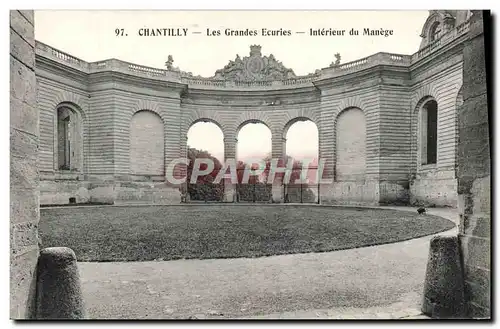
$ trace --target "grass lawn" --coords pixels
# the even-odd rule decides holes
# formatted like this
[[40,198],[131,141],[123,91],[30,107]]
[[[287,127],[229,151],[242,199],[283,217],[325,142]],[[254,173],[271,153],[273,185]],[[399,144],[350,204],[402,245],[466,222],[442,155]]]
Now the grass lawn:
[[391,210],[308,206],[256,205],[187,205],[183,206],[121,207],[92,207],[41,209],[40,232],[43,247],[63,246],[73,248],[79,261],[129,261],[168,260],[186,258],[218,258],[251,257],[295,253],[329,251],[394,242],[436,233],[453,228],[454,224],[450,221],[439,217]]

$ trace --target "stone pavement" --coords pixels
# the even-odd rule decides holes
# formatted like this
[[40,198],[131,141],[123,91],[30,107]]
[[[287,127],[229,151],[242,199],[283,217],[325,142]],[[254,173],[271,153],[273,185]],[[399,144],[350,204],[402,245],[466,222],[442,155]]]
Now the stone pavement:
[[[332,252],[299,254],[254,258],[191,260],[178,260],[165,262],[79,263],[83,291],[89,316],[95,319],[168,319],[175,318],[214,319],[422,319],[420,305],[428,253],[430,236],[396,243]],[[430,209],[429,214],[437,215],[456,221],[457,214],[455,209]],[[416,211],[416,208],[397,208],[403,211]],[[456,235],[456,228],[444,233]]]

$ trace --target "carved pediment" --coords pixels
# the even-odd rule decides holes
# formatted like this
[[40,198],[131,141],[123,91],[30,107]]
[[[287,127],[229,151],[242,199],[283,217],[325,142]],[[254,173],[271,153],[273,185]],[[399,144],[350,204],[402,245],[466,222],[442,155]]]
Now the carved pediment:
[[240,81],[262,81],[283,80],[292,78],[296,76],[292,69],[287,68],[271,54],[268,56],[262,56],[261,51],[261,46],[257,45],[252,45],[250,48],[250,55],[241,59],[239,55],[237,55],[234,61],[232,60],[223,68],[216,71],[213,79]]

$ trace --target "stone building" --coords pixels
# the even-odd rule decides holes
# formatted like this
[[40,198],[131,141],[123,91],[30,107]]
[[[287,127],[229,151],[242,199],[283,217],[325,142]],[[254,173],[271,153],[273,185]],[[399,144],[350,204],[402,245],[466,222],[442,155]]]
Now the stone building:
[[[133,202],[177,203],[181,199],[179,187],[165,184],[168,162],[186,153],[186,131],[197,121],[213,121],[223,130],[226,158],[235,157],[237,131],[247,122],[263,122],[272,130],[273,156],[285,155],[284,137],[292,122],[308,119],[316,123],[320,134],[319,156],[327,159],[328,173],[335,178],[333,184],[321,187],[321,203],[361,203],[372,204],[392,202],[429,203],[458,206],[460,213],[459,236],[469,317],[490,318],[491,180],[489,115],[488,108],[485,39],[482,11],[432,11],[422,30],[422,43],[419,51],[411,56],[381,53],[346,64],[336,63],[311,75],[298,77],[271,56],[262,56],[260,47],[252,46],[250,57],[237,58],[210,78],[194,77],[174,68],[171,60],[166,70],[154,69],[115,60],[87,63],[34,40],[34,11],[26,10],[11,10],[10,18],[10,318],[23,319],[32,317],[35,292],[35,270],[39,252],[38,241],[39,204],[67,203],[71,197],[78,202]],[[280,201],[280,189],[276,189],[275,200]],[[230,185],[226,198],[232,197]]]
[[[215,123],[223,132],[225,159],[235,158],[238,132],[246,123],[261,122],[270,129],[272,136],[272,157],[277,158],[286,155],[285,140],[287,129],[297,121],[310,120],[316,124],[319,134],[319,159],[325,159],[325,178],[332,178],[332,183],[320,185],[320,202],[324,204],[419,204],[457,207],[457,108],[462,104],[463,56],[464,41],[468,38],[470,11],[431,11],[421,33],[422,40],[419,51],[411,55],[379,53],[344,64],[338,62],[305,76],[298,76],[272,55],[264,55],[260,46],[251,45],[249,56],[237,57],[209,78],[198,77],[175,68],[170,56],[165,69],[152,68],[113,59],[89,63],[40,42],[36,42],[37,103],[40,111],[39,146],[40,204],[66,204],[73,198],[78,203],[91,202],[118,203],[137,202],[170,204],[181,202],[181,188],[168,183],[165,178],[172,160],[186,156],[187,131],[195,122],[206,121]],[[225,201],[235,202],[234,185],[225,184]],[[275,185],[272,198],[274,202],[283,202],[283,189]]]

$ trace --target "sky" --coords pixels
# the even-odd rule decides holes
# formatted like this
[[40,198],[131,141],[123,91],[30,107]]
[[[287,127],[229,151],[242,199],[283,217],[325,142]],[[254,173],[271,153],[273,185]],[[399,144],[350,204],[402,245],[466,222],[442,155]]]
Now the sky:
[[[213,76],[216,70],[222,68],[238,54],[242,57],[248,56],[250,45],[262,45],[262,55],[272,54],[287,67],[293,69],[296,75],[304,75],[329,65],[335,59],[334,54],[341,53],[341,64],[381,52],[388,52],[402,54],[412,54],[418,50],[421,30],[429,11],[183,11],[66,11],[42,10],[35,12],[35,39],[89,62],[113,58],[151,67],[163,68],[169,54],[173,56],[175,66],[182,70],[206,77]],[[317,127],[311,122],[298,122],[290,128],[287,137],[287,154],[298,159],[316,157],[318,153]],[[241,129],[238,138],[238,158],[263,157],[271,152],[270,132],[263,124],[249,124]],[[188,131],[188,145],[205,150],[222,160],[223,156],[222,132],[212,123],[198,123]],[[292,36],[208,36],[207,31],[221,30],[222,34],[226,28],[234,30],[247,29],[291,30]],[[161,28],[188,29],[188,35],[184,37],[140,36],[139,31],[144,28],[156,29]],[[345,36],[309,36],[309,30],[323,29],[346,30]],[[362,36],[363,28],[393,30],[393,36]],[[351,36],[347,33],[352,29],[360,30],[360,36]],[[296,31],[305,31],[305,34],[295,34]],[[193,30],[202,34],[192,34]]]

